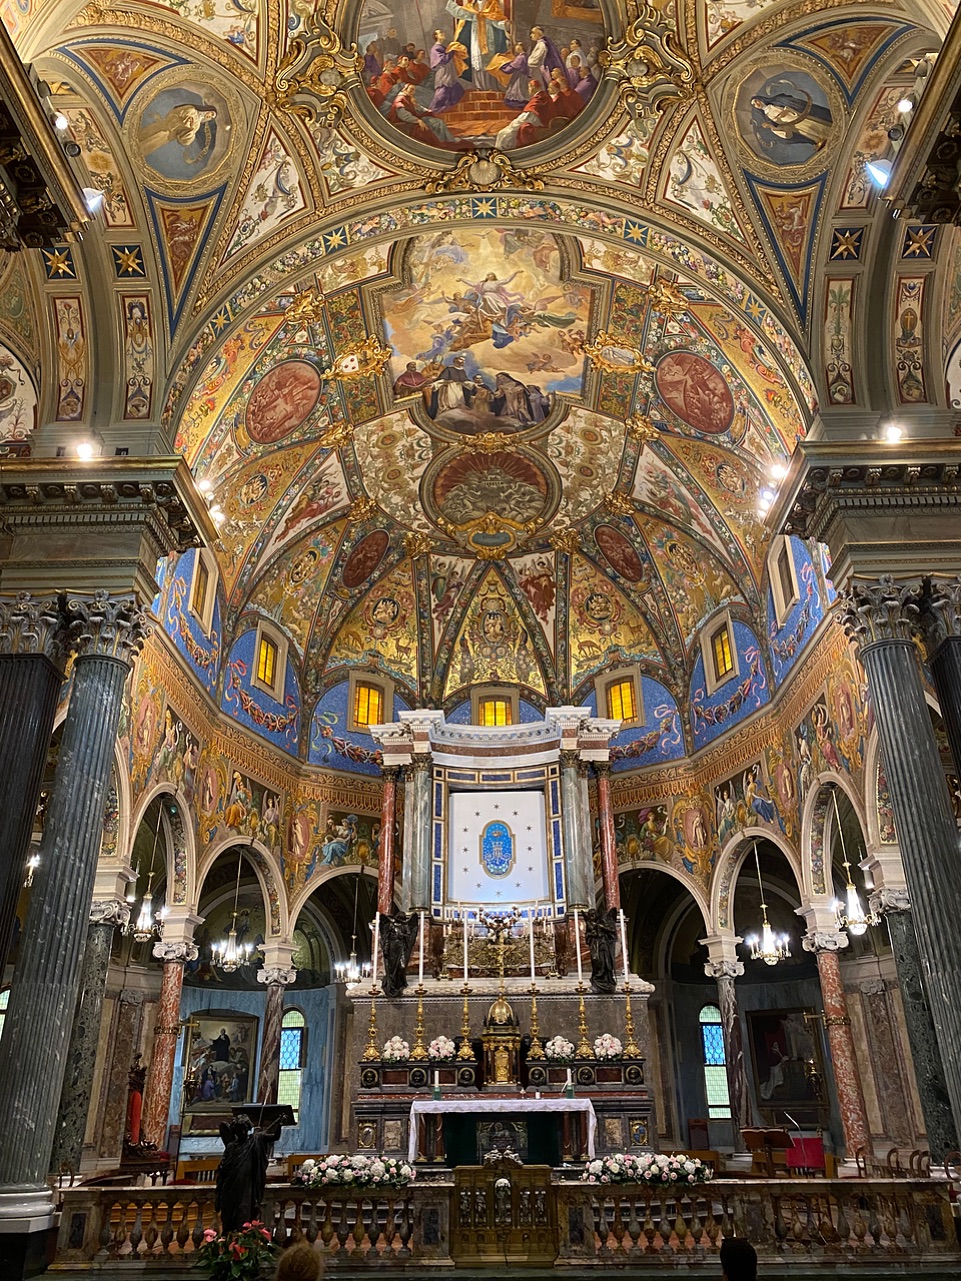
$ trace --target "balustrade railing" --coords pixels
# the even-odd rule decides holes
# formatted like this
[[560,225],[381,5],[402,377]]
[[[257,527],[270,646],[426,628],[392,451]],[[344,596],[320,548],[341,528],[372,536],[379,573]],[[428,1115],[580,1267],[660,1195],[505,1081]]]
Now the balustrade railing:
[[[763,1263],[802,1259],[807,1267],[891,1263],[933,1276],[961,1269],[961,1258],[946,1183],[932,1180],[777,1180],[763,1182],[718,1180],[683,1192],[644,1186],[604,1186],[561,1182],[550,1187],[557,1224],[557,1261],[560,1266],[694,1266],[714,1257],[727,1235],[746,1236],[755,1246]],[[303,1238],[310,1242],[331,1267],[416,1269],[428,1261],[453,1266],[450,1249],[453,1184],[428,1182],[380,1194],[269,1185],[262,1217],[276,1245]],[[65,1190],[55,1269],[139,1272],[154,1265],[169,1271],[193,1266],[205,1229],[218,1227],[213,1186],[177,1185],[139,1188],[74,1188]]]

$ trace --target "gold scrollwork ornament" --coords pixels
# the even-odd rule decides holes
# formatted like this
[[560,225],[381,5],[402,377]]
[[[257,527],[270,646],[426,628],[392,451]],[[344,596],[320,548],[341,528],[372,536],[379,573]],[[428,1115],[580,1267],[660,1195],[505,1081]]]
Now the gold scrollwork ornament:
[[440,173],[426,182],[425,187],[429,195],[460,191],[487,192],[510,188],[541,192],[545,187],[545,180],[540,169],[524,169],[516,167],[508,154],[492,148],[492,150],[473,150],[461,156],[454,168]]
[[[291,39],[287,54],[279,66],[272,91],[269,95],[269,105],[292,114],[311,116],[328,127],[336,125],[344,113],[350,89],[361,82],[360,74],[364,64],[356,45],[345,46],[340,36],[333,27],[333,15],[337,0],[327,0],[314,14],[308,25],[308,35]],[[301,97],[312,97],[320,102],[309,105],[295,100]]]
[[390,360],[391,352],[375,335],[369,335],[363,340],[350,344],[335,356],[330,368],[322,372],[323,378],[339,381],[349,381],[381,373]]
[[660,111],[670,99],[687,98],[693,93],[696,77],[694,65],[680,45],[676,31],[650,3],[628,0],[628,24],[621,38],[609,37],[605,49],[598,55],[598,62],[606,70],[606,75],[618,85],[623,103],[634,114],[645,112],[652,107]]

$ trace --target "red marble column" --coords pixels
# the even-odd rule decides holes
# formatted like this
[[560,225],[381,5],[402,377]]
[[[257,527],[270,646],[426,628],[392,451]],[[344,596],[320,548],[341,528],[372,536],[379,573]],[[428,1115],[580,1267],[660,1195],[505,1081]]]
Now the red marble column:
[[610,782],[611,768],[609,762],[598,762],[596,766],[598,782],[598,800],[602,877],[605,905],[607,909],[619,909],[621,905],[614,823],[611,801]]
[[177,1046],[180,1030],[180,1002],[185,960],[196,959],[197,949],[192,943],[162,943],[155,944],[154,955],[163,959],[162,982],[158,1005],[141,1132],[145,1140],[163,1149],[165,1142]]
[[272,1104],[276,1103],[279,1079],[282,1024],[284,1012],[284,987],[295,979],[297,971],[288,967],[272,966],[261,970],[258,974],[258,980],[266,984],[267,990],[263,1035],[261,1043],[256,1102]]
[[382,809],[378,867],[378,886],[377,911],[385,916],[392,912],[394,892],[394,842],[395,836],[397,780],[400,768],[396,766],[385,766],[382,771],[383,777]]
[[853,1159],[860,1150],[870,1158],[873,1152],[860,1077],[837,951],[814,947],[817,958],[824,1011],[824,1020],[828,1035],[848,1159]]

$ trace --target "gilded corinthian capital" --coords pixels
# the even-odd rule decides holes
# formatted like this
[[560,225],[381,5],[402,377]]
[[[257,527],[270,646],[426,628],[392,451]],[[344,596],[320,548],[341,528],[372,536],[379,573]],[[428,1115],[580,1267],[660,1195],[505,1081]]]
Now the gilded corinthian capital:
[[61,599],[55,595],[35,597],[26,591],[11,597],[0,597],[0,654],[42,654],[55,661],[59,660],[68,646],[67,628],[68,620],[64,612]]
[[112,596],[104,591],[97,591],[91,597],[71,596],[66,603],[71,622],[72,643],[80,656],[107,656],[130,662],[140,650],[150,630],[148,619],[134,596]]
[[913,640],[922,631],[919,602],[919,588],[916,582],[900,583],[895,581],[891,575],[881,575],[875,583],[856,583],[840,597],[841,605],[837,617],[849,638],[862,646],[885,640]]

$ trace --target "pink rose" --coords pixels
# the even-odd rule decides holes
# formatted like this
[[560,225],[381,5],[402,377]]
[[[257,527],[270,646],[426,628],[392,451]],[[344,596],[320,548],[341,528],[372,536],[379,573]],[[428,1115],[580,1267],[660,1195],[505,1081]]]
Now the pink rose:
[[204,1241],[208,1243],[216,1239],[217,1235],[216,1230],[209,1228],[204,1231]]

